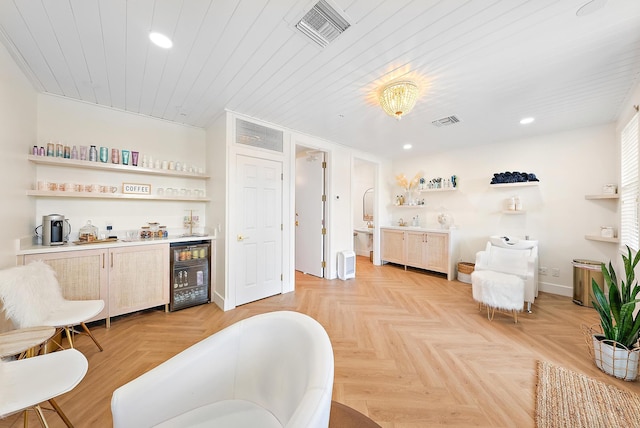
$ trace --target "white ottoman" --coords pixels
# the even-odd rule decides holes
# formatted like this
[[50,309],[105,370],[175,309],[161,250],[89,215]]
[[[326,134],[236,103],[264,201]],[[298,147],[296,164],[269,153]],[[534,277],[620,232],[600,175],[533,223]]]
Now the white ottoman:
[[524,282],[519,276],[491,271],[480,271],[476,270],[471,274],[472,284],[472,291],[473,299],[487,306],[487,317],[492,320],[496,309],[511,311],[513,312],[514,320],[517,324],[517,312],[522,311],[524,304]]

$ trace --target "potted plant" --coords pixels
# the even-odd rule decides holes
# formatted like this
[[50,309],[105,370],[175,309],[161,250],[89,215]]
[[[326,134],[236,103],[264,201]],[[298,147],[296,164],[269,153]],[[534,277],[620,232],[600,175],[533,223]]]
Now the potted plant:
[[[603,288],[598,285],[595,279],[591,279],[594,298],[593,305],[600,317],[600,325],[602,329],[602,334],[593,334],[592,338],[595,361],[597,366],[606,373],[625,380],[635,380],[638,374],[638,365],[640,358],[640,346],[638,339],[640,328],[640,316],[634,315],[636,302],[640,301],[636,297],[640,291],[640,287],[635,280],[635,269],[640,261],[640,251],[632,258],[631,249],[627,246],[627,254],[622,255],[625,273],[625,279],[618,282],[615,271],[610,261],[608,266],[603,263],[601,267],[604,281]],[[605,295],[604,287],[609,291]]]

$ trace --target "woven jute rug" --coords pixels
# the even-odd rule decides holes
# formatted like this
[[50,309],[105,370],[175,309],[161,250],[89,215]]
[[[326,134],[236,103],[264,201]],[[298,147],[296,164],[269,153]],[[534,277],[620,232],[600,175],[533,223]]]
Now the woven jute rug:
[[640,427],[640,396],[617,388],[564,368],[555,366],[547,362],[538,361],[538,377],[536,407],[536,428],[587,427],[591,428],[602,427]]

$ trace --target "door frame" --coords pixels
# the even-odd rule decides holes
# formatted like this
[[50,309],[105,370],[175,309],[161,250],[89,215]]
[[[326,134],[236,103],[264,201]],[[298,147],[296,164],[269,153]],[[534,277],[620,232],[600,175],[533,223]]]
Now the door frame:
[[[283,129],[270,124],[236,115],[228,115],[227,130],[228,149],[226,163],[227,167],[226,176],[225,214],[227,220],[225,226],[225,239],[224,244],[226,257],[225,264],[225,288],[224,311],[236,308],[236,277],[233,270],[237,263],[237,255],[233,250],[238,226],[233,214],[237,203],[237,196],[233,190],[237,171],[236,164],[237,155],[240,155],[281,162],[283,178],[282,193],[282,284],[281,293],[294,291],[291,261],[291,209],[292,201],[291,188],[286,183],[291,182],[291,166],[289,161],[290,139],[290,133]],[[273,151],[235,143],[235,118],[241,118],[274,129],[283,130],[283,153]]]
[[289,163],[291,170],[289,185],[291,200],[290,209],[291,239],[290,243],[291,253],[290,265],[291,269],[292,288],[295,284],[295,199],[296,157],[296,152],[298,147],[303,147],[309,150],[316,150],[324,153],[324,159],[327,165],[324,171],[324,181],[326,200],[324,207],[324,221],[327,232],[324,237],[323,257],[326,265],[323,271],[323,278],[330,279],[329,259],[331,244],[331,198],[330,194],[331,184],[331,165],[332,154],[330,149],[317,144],[317,139],[307,139],[303,134],[293,134],[291,138],[290,159]]
[[[380,179],[380,169],[381,167],[379,162],[362,157],[355,154],[354,155],[351,160],[351,168],[354,172],[356,162],[366,163],[371,165],[373,168],[373,185],[374,201],[373,205],[374,217],[373,223],[374,227],[372,238],[373,262],[374,265],[381,265],[380,240],[381,242],[380,231],[380,227],[383,222],[381,221],[380,217],[383,213],[380,209],[381,186]],[[354,183],[355,179],[353,175],[351,184],[352,190],[355,186]],[[351,227],[353,230],[355,226],[353,223],[353,214],[351,217]],[[352,214],[355,209],[360,209],[362,208],[357,208],[352,205]],[[352,203],[354,199],[352,196]]]
[[[307,152],[312,151],[322,153],[323,162],[327,162],[328,153],[322,149],[311,148],[306,145],[297,144],[295,145],[294,172],[292,176],[294,183],[293,203],[294,217],[294,226],[297,219],[295,215],[297,211],[297,190],[296,181],[298,177],[297,174],[297,163],[299,150]],[[323,204],[323,208],[322,219],[324,227],[328,232],[327,223],[328,214],[327,213],[328,199],[327,175],[328,162],[327,167],[322,170],[323,177],[322,192],[326,198]],[[327,241],[328,233],[325,233],[322,239],[322,262],[326,263],[322,270],[322,278],[327,278],[327,246],[328,248]],[[294,244],[293,250],[294,258],[293,262],[295,271],[297,263],[295,258],[297,253],[296,243],[296,239],[298,231],[297,227],[294,227]],[[323,195],[317,195],[320,197]]]

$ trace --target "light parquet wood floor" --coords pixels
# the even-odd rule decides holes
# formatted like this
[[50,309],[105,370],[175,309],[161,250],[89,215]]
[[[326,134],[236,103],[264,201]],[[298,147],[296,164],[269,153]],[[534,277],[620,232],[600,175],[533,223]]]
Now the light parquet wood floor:
[[[624,382],[603,374],[590,360],[581,326],[596,324],[597,316],[595,310],[574,305],[570,298],[542,293],[536,301],[533,314],[522,314],[515,325],[511,316],[497,313],[491,322],[471,298],[471,285],[391,265],[375,267],[365,258],[357,257],[357,279],[328,281],[297,273],[296,291],[255,302],[225,313],[212,303],[168,314],[160,310],[151,310],[114,319],[108,331],[101,322],[91,328],[105,350],[100,353],[87,336],[77,338],[77,346],[89,359],[89,370],[81,384],[57,400],[76,427],[110,427],[112,423],[110,411],[111,394],[118,387],[209,335],[237,321],[256,314],[277,310],[293,310],[308,314],[324,325],[332,341],[335,355],[335,378],[333,398],[366,414],[385,428],[434,427],[534,427],[536,360],[546,360],[640,395],[640,382]],[[0,422],[0,427],[21,427],[21,417],[12,416]],[[47,418],[52,428],[64,426],[55,414],[47,412]],[[33,415],[30,425],[39,426]]]

